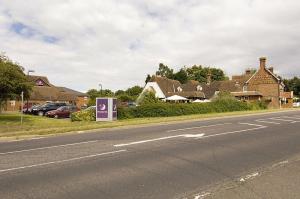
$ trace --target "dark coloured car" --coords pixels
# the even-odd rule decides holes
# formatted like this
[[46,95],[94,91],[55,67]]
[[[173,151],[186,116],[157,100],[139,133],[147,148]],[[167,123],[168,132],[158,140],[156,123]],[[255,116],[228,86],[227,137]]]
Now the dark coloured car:
[[76,106],[61,106],[63,107],[59,107],[58,109],[46,112],[45,116],[53,118],[66,118],[70,117],[70,114],[79,110],[78,109]]
[[62,106],[67,106],[67,104],[65,103],[46,103],[46,104],[33,108],[31,112],[35,115],[44,116],[46,112],[50,111],[55,110]]

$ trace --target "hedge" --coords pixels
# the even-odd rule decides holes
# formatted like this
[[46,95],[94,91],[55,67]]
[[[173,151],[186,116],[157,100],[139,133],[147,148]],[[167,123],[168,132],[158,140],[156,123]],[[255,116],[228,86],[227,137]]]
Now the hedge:
[[[140,106],[134,107],[130,107],[118,108],[118,119],[130,119],[134,118],[155,117],[163,117],[176,116],[196,114],[217,113],[224,112],[241,111],[254,110],[266,109],[266,105],[262,102],[253,103],[241,102],[234,99],[222,99],[211,102],[207,103],[177,103],[173,104],[160,102],[160,103],[145,104]],[[72,121],[95,121],[95,111],[83,111],[75,113],[71,116]]]

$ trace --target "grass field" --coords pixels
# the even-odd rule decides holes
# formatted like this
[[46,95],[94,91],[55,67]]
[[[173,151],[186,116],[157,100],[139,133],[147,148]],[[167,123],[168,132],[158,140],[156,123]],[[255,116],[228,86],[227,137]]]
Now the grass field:
[[261,110],[259,111],[246,111],[223,113],[215,113],[207,114],[193,115],[170,117],[148,118],[141,118],[121,120],[112,122],[72,122],[68,119],[55,119],[43,117],[27,115],[24,115],[23,120],[23,124],[21,124],[20,119],[21,115],[16,113],[12,114],[7,113],[5,114],[0,114],[0,139],[20,139],[28,137],[55,134],[70,132],[75,132],[87,130],[98,129],[104,129],[118,127],[122,127],[138,125],[147,125],[155,123],[175,122],[182,121],[191,120],[195,120],[218,117],[227,116],[234,116],[248,114],[262,113],[278,111],[279,110]]

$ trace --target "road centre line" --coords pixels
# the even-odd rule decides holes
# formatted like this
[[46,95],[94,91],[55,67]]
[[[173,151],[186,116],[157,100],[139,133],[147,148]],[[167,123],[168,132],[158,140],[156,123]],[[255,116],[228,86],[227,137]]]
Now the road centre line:
[[202,137],[206,134],[201,133],[203,134],[183,134],[171,136],[164,137],[151,139],[138,141],[128,143],[120,144],[112,145],[115,147],[121,147],[125,146],[141,144],[145,143],[158,141],[181,137],[192,138]]
[[266,121],[262,119],[259,119],[254,121],[263,123],[274,124],[278,124],[276,125],[282,124],[277,122]]
[[56,161],[49,162],[37,164],[25,166],[12,168],[0,170],[0,173],[11,171],[20,170],[30,168],[42,166],[48,165],[61,163],[73,161],[78,160],[90,158],[101,156],[112,154],[124,152],[128,151],[125,149],[122,150],[114,151],[102,153],[90,155],[84,156],[68,159]]
[[242,132],[252,131],[261,129],[266,128],[268,127],[266,126],[264,126],[260,125],[260,127],[247,129],[239,130],[235,131],[227,132],[216,134],[204,136],[200,138],[194,138],[197,139],[203,139],[213,137],[225,135],[234,134]]
[[230,134],[247,131],[260,129],[265,128],[267,128],[267,126],[260,125],[256,124],[248,123],[240,123],[238,124],[243,124],[248,125],[257,126],[257,128],[254,128],[241,130],[230,132],[222,133],[218,134],[210,135],[205,136],[205,134],[183,134],[171,136],[164,137],[151,139],[138,141],[127,143],[112,145],[115,147],[122,147],[127,146],[140,144],[152,142],[164,140],[181,137],[190,138],[200,139],[205,138],[212,137],[220,135]]
[[232,124],[233,123],[221,123],[223,124],[208,125],[204,126],[192,127],[177,129],[171,130],[166,131],[169,132],[173,132],[180,131],[189,130],[203,128],[212,127],[216,126],[220,126]]
[[98,142],[100,140],[91,140],[93,141],[89,141],[74,143],[68,144],[58,145],[46,147],[35,148],[31,149],[27,149],[23,150],[15,151],[0,153],[0,155],[4,155],[18,153],[33,151],[38,150],[48,149],[55,148],[63,147],[72,146],[83,144],[86,144]]

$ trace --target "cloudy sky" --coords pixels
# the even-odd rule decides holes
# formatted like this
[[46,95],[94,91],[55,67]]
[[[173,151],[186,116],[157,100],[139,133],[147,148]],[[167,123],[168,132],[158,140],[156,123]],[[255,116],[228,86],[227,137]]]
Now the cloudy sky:
[[201,64],[207,66],[216,66],[224,70],[229,75],[242,73],[246,67],[257,67],[259,56],[267,56],[268,66],[275,66],[275,71],[284,77],[288,77],[300,74],[300,1],[294,0],[128,0],[0,0],[0,50],[26,68],[35,70],[35,75],[46,75],[53,84],[64,86],[83,91],[93,88],[97,88],[99,83],[112,90],[123,89],[135,85],[143,86],[145,78],[147,73],[153,74],[161,62],[177,69],[185,65]]

